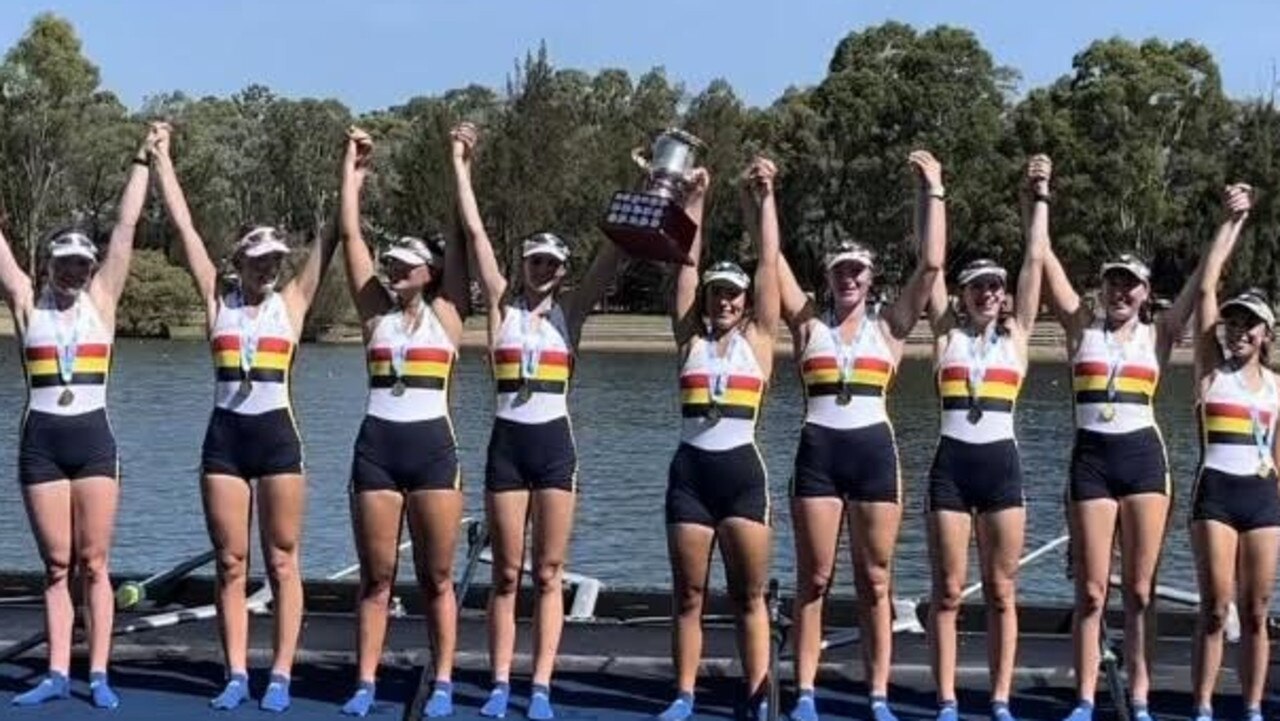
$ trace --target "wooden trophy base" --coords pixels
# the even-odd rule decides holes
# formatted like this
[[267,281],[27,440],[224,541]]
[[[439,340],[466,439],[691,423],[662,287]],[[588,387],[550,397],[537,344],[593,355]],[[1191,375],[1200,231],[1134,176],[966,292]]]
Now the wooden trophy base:
[[609,238],[632,257],[670,263],[694,265],[697,261],[687,256],[697,227],[681,206],[672,199],[640,192],[620,191],[614,194],[600,227]]

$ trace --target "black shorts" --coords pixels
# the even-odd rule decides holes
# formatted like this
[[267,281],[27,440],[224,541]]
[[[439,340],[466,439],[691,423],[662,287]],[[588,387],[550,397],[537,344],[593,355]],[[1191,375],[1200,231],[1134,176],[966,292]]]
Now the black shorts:
[[221,474],[251,480],[273,475],[302,473],[303,467],[301,442],[290,411],[285,408],[252,415],[240,414],[216,407],[211,415],[202,449],[202,471],[207,474]]
[[1069,476],[1069,500],[1080,501],[1105,498],[1116,499],[1140,493],[1152,493],[1169,494],[1169,474],[1163,442],[1157,430],[1152,427],[1121,434],[1108,434],[1085,430],[1077,430],[1071,461]]
[[459,467],[456,445],[450,422],[444,417],[424,421],[397,422],[366,415],[361,425],[355,444],[351,474],[352,490],[356,492],[379,490],[410,492],[422,490],[447,490],[459,488]]
[[665,504],[666,523],[688,523],[716,527],[722,520],[738,517],[762,523],[769,523],[769,503],[766,469],[754,443],[722,451],[708,451],[682,442],[671,461]]
[[572,492],[576,490],[577,456],[569,419],[564,417],[539,424],[526,424],[495,417],[487,454],[485,486],[487,492],[560,489]]
[[899,469],[896,443],[891,427],[886,423],[855,429],[835,429],[807,422],[802,428],[795,463],[792,490],[793,497],[838,497],[850,501],[900,503]]
[[32,411],[28,412],[21,430],[18,462],[20,483],[24,486],[63,480],[75,480],[101,476],[119,478],[117,446],[104,408],[86,413],[68,416]]
[[943,510],[983,514],[1024,505],[1023,479],[1018,448],[1013,439],[979,444],[968,443],[944,436],[940,440],[929,475],[929,484],[926,511]]
[[1280,491],[1277,487],[1277,478],[1274,471],[1266,478],[1254,475],[1243,476],[1230,474],[1214,469],[1202,468],[1196,481],[1191,516],[1192,521],[1212,520],[1221,522],[1241,533],[1263,528],[1280,526]]

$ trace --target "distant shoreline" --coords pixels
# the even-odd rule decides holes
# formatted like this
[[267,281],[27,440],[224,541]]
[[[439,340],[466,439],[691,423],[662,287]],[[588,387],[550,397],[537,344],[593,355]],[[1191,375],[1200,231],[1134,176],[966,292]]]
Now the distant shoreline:
[[[614,314],[596,314],[589,318],[584,328],[579,350],[586,352],[611,353],[674,354],[676,350],[667,317],[659,315]],[[1045,320],[1038,323],[1027,354],[1032,362],[1067,362],[1065,340],[1059,326],[1053,320]],[[903,356],[914,359],[929,359],[933,353],[928,326],[922,321],[910,335]],[[467,321],[461,345],[464,350],[486,350],[487,336],[483,317],[476,316]],[[359,329],[353,325],[335,327],[316,342],[323,344],[345,345],[361,343]],[[203,337],[203,326],[182,326],[174,329],[171,335],[172,339],[197,339]],[[778,357],[791,357],[793,353],[790,335],[783,329],[775,346]],[[1183,346],[1175,349],[1171,362],[1175,364],[1190,364],[1193,359],[1190,347]],[[12,336],[13,332],[12,320],[7,313],[0,316],[0,335]]]

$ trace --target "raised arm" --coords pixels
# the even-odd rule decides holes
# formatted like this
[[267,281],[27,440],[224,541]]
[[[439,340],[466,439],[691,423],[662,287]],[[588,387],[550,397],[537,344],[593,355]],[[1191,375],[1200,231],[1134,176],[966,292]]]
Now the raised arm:
[[917,178],[916,209],[914,216],[914,234],[919,244],[919,257],[916,267],[896,300],[887,313],[886,318],[892,336],[899,341],[906,340],[929,301],[938,281],[943,275],[947,229],[945,198],[941,165],[928,151],[918,150],[909,154],[908,161]]
[[1196,300],[1194,346],[1197,379],[1203,379],[1222,362],[1222,352],[1217,337],[1217,325],[1219,318],[1217,289],[1226,263],[1233,251],[1244,223],[1251,209],[1252,189],[1246,184],[1234,184],[1225,189],[1223,198],[1224,218],[1216,233],[1212,244],[1201,260],[1195,277],[1196,285],[1189,287]]
[[171,127],[166,123],[160,123],[156,125],[154,141],[149,148],[165,205],[172,223],[178,231],[187,265],[207,310],[210,322],[216,312],[217,271],[207,252],[204,242],[194,226],[186,200],[173,166],[170,153]]
[[361,231],[360,198],[373,148],[372,140],[365,131],[352,127],[347,133],[341,172],[339,230],[344,251],[345,269],[350,292],[362,324],[385,312],[390,307],[390,300],[376,277],[374,263]]
[[744,180],[750,187],[757,208],[756,218],[758,222],[757,243],[758,259],[753,286],[754,327],[769,342],[768,357],[772,359],[772,344],[780,314],[780,297],[778,267],[780,235],[774,191],[774,181],[777,172],[775,164],[766,157],[758,156],[745,174]]
[[91,283],[89,290],[97,307],[112,315],[128,279],[129,269],[138,222],[146,200],[150,175],[150,149],[158,138],[159,129],[158,124],[152,123],[142,144],[133,157],[118,209],[117,218],[105,255]]
[[606,240],[597,251],[590,266],[584,276],[565,301],[567,321],[570,333],[576,343],[583,325],[594,307],[602,298],[616,275],[621,264],[622,254],[613,242]]
[[34,300],[32,282],[15,257],[9,243],[0,230],[0,290],[4,295],[4,299],[13,312],[16,322],[24,325],[27,312],[31,309]]
[[304,319],[322,283],[337,246],[340,233],[336,223],[329,223],[324,226],[314,229],[314,235],[308,255],[300,272],[280,290],[295,327],[301,328]]
[[1053,248],[1050,236],[1050,242],[1045,254],[1044,263],[1044,289],[1050,308],[1070,338],[1078,338],[1092,320],[1092,313],[1088,307],[1083,304],[1057,254]]
[[508,284],[500,269],[489,237],[483,223],[474,192],[471,173],[475,147],[478,141],[478,132],[471,123],[462,123],[451,130],[451,158],[454,175],[458,220],[469,243],[469,250],[492,318],[498,318],[494,313],[500,313],[502,300],[506,292]]
[[1026,246],[1023,262],[1019,275],[1015,303],[1015,319],[1023,335],[1029,335],[1034,325],[1041,300],[1041,288],[1044,265],[1049,246],[1048,223],[1048,210],[1049,184],[1052,172],[1052,164],[1047,155],[1035,155],[1028,161],[1023,197],[1023,211]]
[[676,266],[676,276],[670,310],[673,332],[677,346],[683,347],[687,341],[699,332],[701,325],[701,314],[698,305],[699,267],[702,251],[704,210],[706,197],[710,184],[710,174],[703,168],[695,168],[684,201],[684,210],[697,227],[689,249],[689,263]]

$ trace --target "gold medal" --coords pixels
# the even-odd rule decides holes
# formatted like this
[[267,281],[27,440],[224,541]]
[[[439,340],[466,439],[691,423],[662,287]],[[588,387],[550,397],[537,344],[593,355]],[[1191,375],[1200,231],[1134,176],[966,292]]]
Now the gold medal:
[[709,405],[705,415],[710,424],[717,424],[722,418],[722,412],[719,406],[714,402]]
[[69,388],[64,388],[56,401],[58,405],[64,407],[69,406],[74,400],[74,392]]
[[968,410],[966,417],[969,423],[975,425],[980,422],[983,416],[983,409],[977,404],[976,399]]
[[1106,423],[1113,421],[1116,415],[1115,406],[1109,402],[1104,404],[1099,414],[1100,420]]
[[403,396],[406,391],[406,385],[402,378],[397,378],[393,384],[391,390],[391,395],[398,397]]
[[239,392],[243,395],[248,395],[252,390],[252,381],[247,375],[241,379],[239,386]]
[[837,405],[846,406],[852,401],[852,391],[848,384],[842,381],[839,386],[836,401]]

